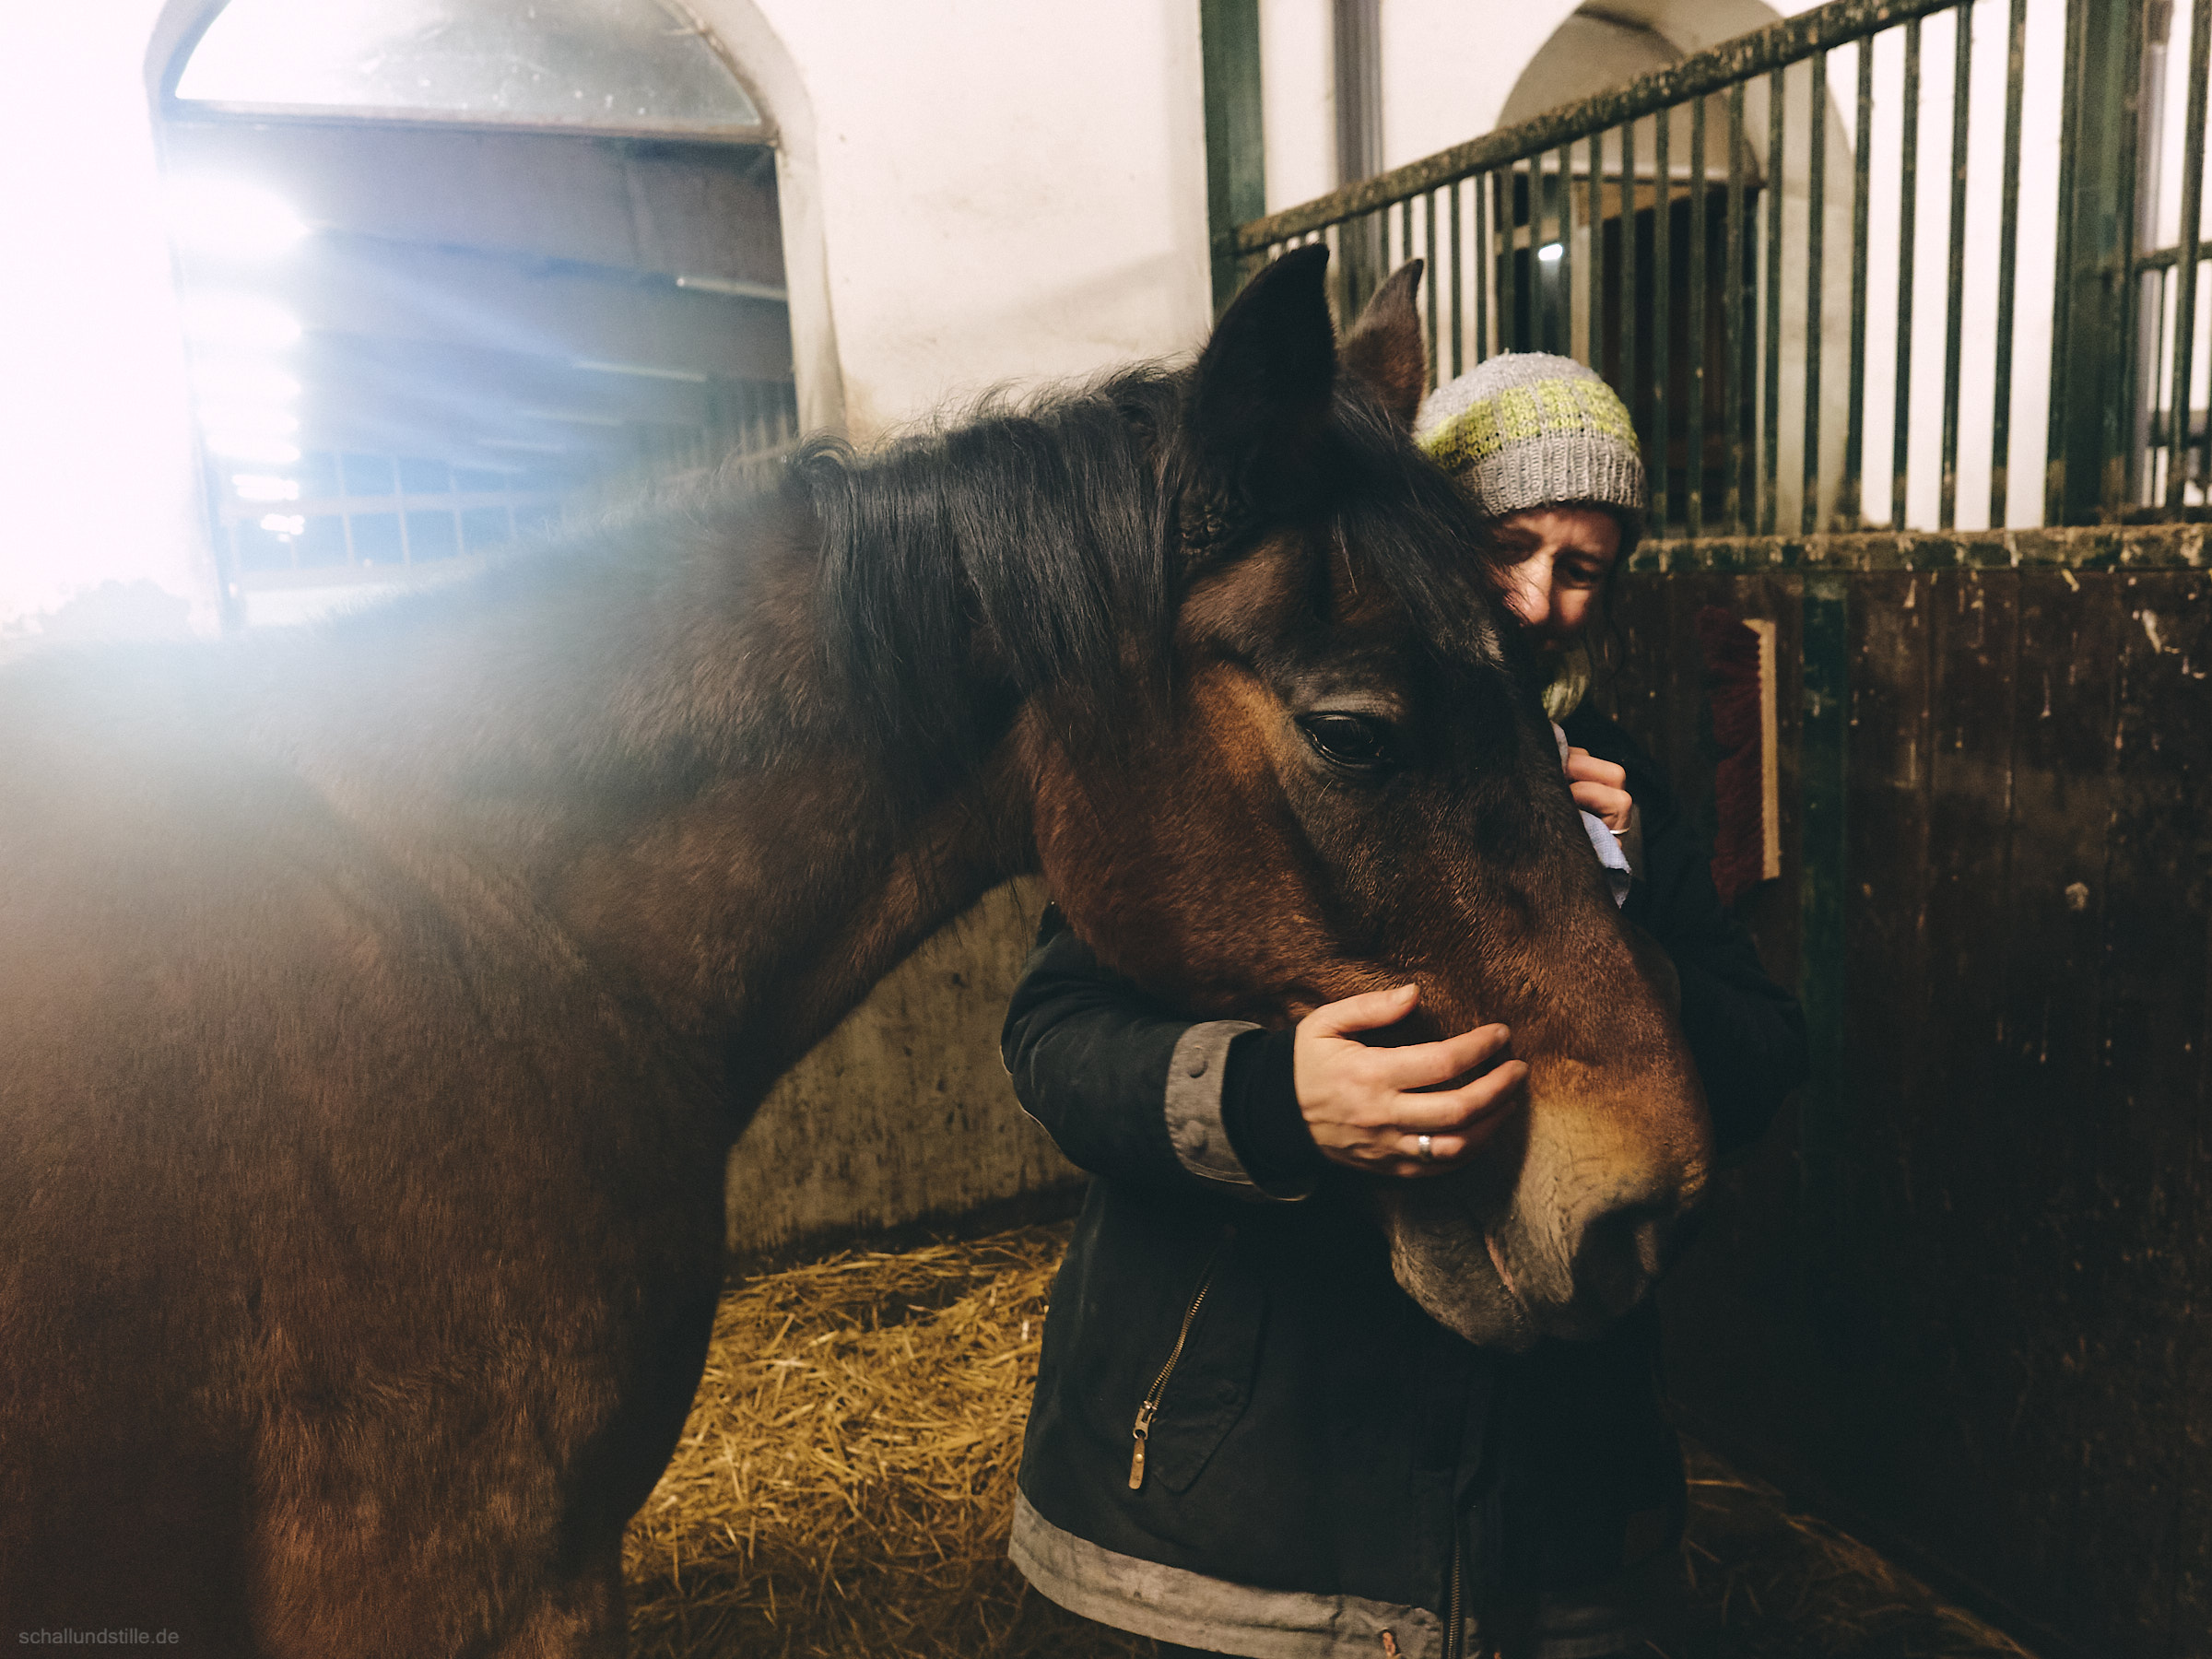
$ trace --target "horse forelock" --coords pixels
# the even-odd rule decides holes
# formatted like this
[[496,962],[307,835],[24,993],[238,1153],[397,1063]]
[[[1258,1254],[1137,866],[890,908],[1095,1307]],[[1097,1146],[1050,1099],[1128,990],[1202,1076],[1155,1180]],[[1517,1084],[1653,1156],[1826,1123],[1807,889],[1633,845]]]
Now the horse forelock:
[[1503,553],[1470,501],[1371,397],[1354,387],[1342,389],[1336,398],[1332,435],[1338,454],[1336,485],[1327,501],[1322,531],[1350,585],[1379,581],[1395,600],[1409,635],[1440,663],[1458,671],[1521,670],[1516,630],[1505,626],[1500,607]]

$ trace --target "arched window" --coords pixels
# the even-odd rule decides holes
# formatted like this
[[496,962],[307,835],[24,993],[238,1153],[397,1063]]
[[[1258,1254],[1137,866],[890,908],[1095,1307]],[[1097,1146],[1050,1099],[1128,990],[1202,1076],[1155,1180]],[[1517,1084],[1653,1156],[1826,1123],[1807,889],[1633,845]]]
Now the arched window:
[[371,589],[432,579],[499,549],[584,493],[783,444],[795,420],[774,154],[759,107],[708,36],[671,0],[230,0],[185,53],[164,105],[164,147],[198,418],[227,594],[248,622],[300,617]]
[[759,141],[763,137],[759,109],[695,21],[672,0],[232,0],[209,25],[175,82],[174,98],[192,112],[296,114],[597,130]]

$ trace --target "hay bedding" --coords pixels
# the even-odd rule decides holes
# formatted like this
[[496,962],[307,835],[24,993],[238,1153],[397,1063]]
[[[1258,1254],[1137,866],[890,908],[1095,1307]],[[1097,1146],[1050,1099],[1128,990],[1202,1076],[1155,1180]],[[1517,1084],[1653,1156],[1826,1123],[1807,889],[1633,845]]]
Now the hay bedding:
[[[1022,1424],[1035,1371],[1051,1277],[1065,1243],[1065,1228],[1022,1229],[973,1243],[936,1245],[896,1254],[852,1253],[738,1285],[724,1299],[702,1384],[674,1461],[631,1527],[625,1552],[637,1659],[767,1659],[767,1655],[884,1659],[1150,1659],[1152,1642],[1077,1620],[1030,1592],[1004,1557]],[[2019,1659],[2024,1650],[1936,1597],[1857,1542],[1783,1508],[1776,1494],[1692,1447],[1688,1627],[1668,1642],[1675,1659]]]

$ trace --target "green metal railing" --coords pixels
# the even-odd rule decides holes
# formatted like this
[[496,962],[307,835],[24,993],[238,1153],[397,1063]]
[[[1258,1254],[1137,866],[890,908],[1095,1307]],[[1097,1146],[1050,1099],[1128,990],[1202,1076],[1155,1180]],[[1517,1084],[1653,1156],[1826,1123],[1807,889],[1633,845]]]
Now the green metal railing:
[[[1335,250],[1340,312],[1348,317],[1395,264],[1420,254],[1432,378],[1447,378],[1499,350],[1560,350],[1592,364],[1621,391],[1647,446],[1654,528],[1672,536],[1793,535],[1884,527],[1943,530],[2177,514],[2205,505],[2212,465],[2207,364],[2197,352],[2202,160],[2212,0],[2191,0],[2175,231],[2165,247],[2136,194],[2171,196],[2137,110],[2180,71],[2161,55],[2175,22],[2171,0],[2068,0],[2065,40],[2030,38],[2030,0],[1841,0],[1699,53],[1652,76],[1226,231],[1218,245],[1241,276],[1290,247],[1324,240]],[[2023,134],[2030,86],[2063,102],[2060,123]]]

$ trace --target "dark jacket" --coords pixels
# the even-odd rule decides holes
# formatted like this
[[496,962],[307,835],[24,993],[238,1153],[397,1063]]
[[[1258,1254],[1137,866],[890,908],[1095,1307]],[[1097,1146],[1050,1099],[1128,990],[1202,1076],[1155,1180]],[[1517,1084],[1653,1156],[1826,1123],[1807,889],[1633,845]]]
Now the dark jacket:
[[[1247,1166],[1259,1138],[1222,1108],[1253,1077],[1260,1039],[1242,1022],[1191,1023],[1108,971],[1050,912],[1005,1024],[1004,1054],[1022,1104],[1094,1180],[1052,1298],[1024,1455],[1012,1553],[1033,1583],[1051,1598],[1101,1621],[1202,1649],[1288,1656],[1379,1655],[1384,1630],[1405,1654],[1445,1654],[1453,1610],[1496,1605],[1501,1590],[1572,1592],[1610,1580],[1678,1536],[1684,1496],[1678,1451],[1658,1406],[1656,1320],[1647,1306],[1593,1344],[1546,1343],[1520,1357],[1478,1350],[1433,1323],[1397,1286],[1356,1177],[1316,1159],[1312,1180]],[[1802,1018],[1713,892],[1707,852],[1652,763],[1608,721],[1583,713],[1566,723],[1571,741],[1627,767],[1641,828],[1641,864],[1624,910],[1667,947],[1682,978],[1684,1028],[1706,1086],[1724,1157],[1754,1140],[1806,1069]],[[1141,1478],[1133,1484],[1136,1418],[1152,1403]]]

